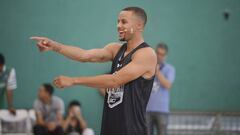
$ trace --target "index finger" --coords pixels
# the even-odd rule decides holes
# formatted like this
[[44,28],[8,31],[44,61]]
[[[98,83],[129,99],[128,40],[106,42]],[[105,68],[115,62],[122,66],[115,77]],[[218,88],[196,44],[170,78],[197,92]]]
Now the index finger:
[[32,40],[38,41],[41,40],[45,40],[45,38],[43,37],[34,36],[29,38]]

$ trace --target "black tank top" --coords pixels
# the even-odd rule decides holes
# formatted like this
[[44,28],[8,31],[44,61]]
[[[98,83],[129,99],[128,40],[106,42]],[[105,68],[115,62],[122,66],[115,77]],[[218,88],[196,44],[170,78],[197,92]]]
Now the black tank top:
[[[106,95],[105,97],[103,113],[102,122],[101,135],[147,135],[147,127],[145,118],[146,108],[152,88],[154,77],[150,79],[145,79],[142,77],[140,77],[118,88],[112,89],[107,89]],[[111,73],[115,74],[114,73],[131,62],[132,55],[138,50],[142,48],[149,47],[145,42],[134,49],[127,55],[124,58],[124,54],[127,48],[127,44],[122,45],[114,59],[112,64],[112,68]]]

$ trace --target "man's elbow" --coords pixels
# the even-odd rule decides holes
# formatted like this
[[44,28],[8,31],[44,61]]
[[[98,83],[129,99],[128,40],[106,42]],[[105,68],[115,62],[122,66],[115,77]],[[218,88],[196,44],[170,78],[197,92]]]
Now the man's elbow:
[[83,53],[82,55],[75,58],[73,59],[83,63],[90,62],[92,61],[92,57],[91,54],[87,53]]
[[110,88],[117,88],[121,86],[123,84],[117,79],[113,78],[110,84]]
[[121,85],[115,82],[112,82],[109,86],[109,88],[117,88],[121,86]]
[[172,84],[170,83],[166,83],[168,84],[165,84],[164,88],[165,86],[165,89],[170,90],[172,88]]
[[87,58],[76,58],[78,59],[74,59],[76,60],[83,63],[89,62],[89,59]]
[[171,86],[167,86],[166,89],[170,90],[171,88]]

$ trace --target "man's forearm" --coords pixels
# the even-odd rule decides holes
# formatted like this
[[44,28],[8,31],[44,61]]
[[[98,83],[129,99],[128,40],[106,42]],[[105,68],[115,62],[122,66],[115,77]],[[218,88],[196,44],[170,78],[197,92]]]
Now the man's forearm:
[[36,122],[36,124],[44,126],[47,126],[46,122],[42,119],[37,119]]
[[54,51],[67,57],[73,60],[79,61],[81,62],[85,62],[90,61],[90,57],[87,55],[86,50],[76,47],[72,46],[65,45],[57,42],[54,42],[53,48],[53,52]]
[[63,121],[62,124],[63,129],[66,130],[68,127],[71,121],[71,117],[68,116],[66,119],[66,120]]
[[159,72],[156,74],[158,79],[160,83],[164,88],[169,89],[171,88],[171,84],[169,80],[167,80],[161,72]]
[[87,124],[85,120],[84,121],[83,117],[78,116],[77,118],[80,124],[80,128],[83,130],[87,128]]
[[74,85],[82,85],[91,87],[100,88],[115,88],[121,85],[117,80],[115,76],[114,78],[114,75],[108,74],[104,74],[106,75],[102,75],[90,77],[79,77],[73,78]]
[[36,112],[36,124],[44,126],[47,126],[46,122],[43,120],[42,115],[38,112]]
[[6,92],[7,96],[8,109],[9,108],[13,108],[13,91],[11,90],[7,90],[7,94]]

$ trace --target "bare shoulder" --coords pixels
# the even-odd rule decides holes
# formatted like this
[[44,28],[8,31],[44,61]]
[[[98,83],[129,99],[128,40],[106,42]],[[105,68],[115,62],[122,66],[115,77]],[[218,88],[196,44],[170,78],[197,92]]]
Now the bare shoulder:
[[148,60],[153,61],[153,64],[156,60],[157,62],[157,59],[155,51],[150,47],[146,47],[146,48],[139,49],[134,55],[133,57],[136,58],[136,57],[140,58],[144,60]]
[[153,78],[151,77],[155,74],[155,70],[157,63],[157,57],[154,50],[152,48],[148,47],[147,48],[143,48],[138,50],[134,55],[132,59],[134,59],[132,60],[136,62],[135,63],[139,64],[144,68],[145,72],[142,76],[143,78],[148,79]]

